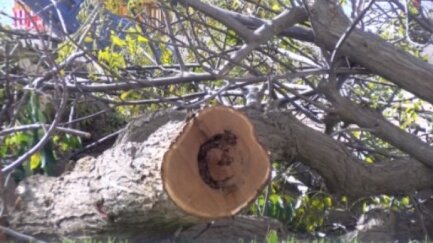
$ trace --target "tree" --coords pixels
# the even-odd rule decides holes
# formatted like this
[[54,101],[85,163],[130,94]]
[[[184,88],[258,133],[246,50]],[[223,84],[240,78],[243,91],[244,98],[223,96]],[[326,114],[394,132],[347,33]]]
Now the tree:
[[[69,150],[83,146],[87,150],[121,133],[118,127],[135,115],[167,109],[163,114],[137,119],[155,130],[179,119],[178,112],[169,109],[195,110],[202,106],[219,104],[241,108],[255,126],[258,139],[271,153],[275,173],[287,179],[293,171],[306,167],[322,184],[301,175],[294,176],[312,191],[321,190],[332,195],[320,197],[321,208],[327,207],[325,202],[334,207],[346,203],[356,205],[356,211],[380,198],[389,209],[397,208],[406,213],[416,211],[420,230],[427,236],[432,224],[423,214],[431,202],[419,202],[432,185],[433,150],[431,146],[431,116],[433,100],[433,66],[422,59],[422,47],[414,45],[406,36],[405,7],[398,1],[355,1],[340,4],[333,0],[313,1],[207,1],[177,0],[158,3],[158,15],[151,15],[133,1],[127,3],[129,13],[121,18],[135,24],[98,36],[99,21],[115,16],[96,2],[81,7],[79,17],[82,22],[73,35],[64,34],[57,50],[50,50],[42,36],[3,29],[3,62],[1,126],[3,176],[13,171],[16,181],[37,171],[49,174],[70,157]],[[149,133],[129,125],[112,148],[97,158],[80,160],[71,174],[56,179],[38,176],[29,177],[21,183],[30,194],[21,194],[19,207],[7,217],[14,229],[41,237],[72,236],[93,224],[89,234],[112,231],[114,227],[127,234],[156,226],[130,216],[144,214],[130,200],[134,193],[126,193],[122,200],[112,195],[121,194],[133,179],[122,181],[122,176],[115,177],[123,186],[107,186],[108,195],[103,195],[104,203],[83,192],[82,203],[90,208],[95,203],[100,218],[108,211],[127,216],[120,220],[92,221],[95,215],[89,216],[87,221],[75,215],[80,205],[63,201],[52,203],[54,196],[49,196],[49,189],[63,190],[65,184],[80,188],[88,178],[92,178],[89,188],[104,190],[97,178],[110,179],[110,157],[122,156],[134,159],[134,155],[128,155],[128,142],[135,141],[145,142]],[[273,206],[270,194],[288,206],[294,197],[283,197],[288,181],[281,182],[278,175],[259,204],[250,211],[272,212],[266,205]],[[105,113],[108,131],[102,131],[97,141],[82,142],[77,136],[85,137],[93,130],[82,131],[86,124],[72,125]],[[36,71],[32,73],[25,71],[17,53],[43,56],[40,60],[28,57]],[[28,50],[15,40],[25,37],[40,38],[41,48]],[[52,144],[56,161],[48,163],[41,151]],[[305,224],[305,229],[313,231],[324,224],[312,225],[296,215],[291,218]],[[171,232],[180,228],[165,221],[159,227]],[[201,222],[195,219],[182,221],[184,226]],[[97,43],[102,35],[108,43],[102,46]],[[143,203],[148,195],[143,192],[137,195]],[[45,224],[28,224],[33,220],[44,220]],[[62,210],[72,207],[75,211],[62,214]],[[131,203],[130,212],[123,207],[127,201]],[[134,134],[148,134],[134,141]],[[96,168],[97,173],[90,176],[89,168]],[[89,101],[95,104],[86,115]],[[300,198],[313,201],[314,197],[304,195]],[[53,221],[46,216],[49,209],[53,214]],[[134,144],[135,149],[142,150],[144,145]],[[39,205],[47,199],[46,210]],[[138,222],[134,227],[119,227]],[[113,12],[114,6],[105,6]],[[77,177],[86,179],[73,182]],[[76,151],[71,158],[79,157]]]

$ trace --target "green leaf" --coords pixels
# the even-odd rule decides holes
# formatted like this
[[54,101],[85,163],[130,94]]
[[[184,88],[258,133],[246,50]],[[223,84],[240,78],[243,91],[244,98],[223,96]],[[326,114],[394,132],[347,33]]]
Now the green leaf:
[[329,196],[328,196],[324,198],[324,202],[327,207],[331,207],[332,205],[332,198]]
[[270,200],[272,204],[277,205],[279,203],[280,197],[279,195],[275,194],[274,194],[270,196],[269,199]]
[[162,54],[161,59],[161,61],[165,64],[170,64],[172,60],[172,55],[171,51],[170,51],[167,49],[165,49]]
[[6,145],[7,144],[4,144],[0,146],[0,157],[4,158],[6,155],[8,149]]
[[281,241],[279,241],[277,232],[274,230],[272,230],[267,234],[265,242],[268,243],[278,243]]
[[401,202],[402,206],[408,206],[410,204],[410,200],[408,196],[404,197],[401,199]]

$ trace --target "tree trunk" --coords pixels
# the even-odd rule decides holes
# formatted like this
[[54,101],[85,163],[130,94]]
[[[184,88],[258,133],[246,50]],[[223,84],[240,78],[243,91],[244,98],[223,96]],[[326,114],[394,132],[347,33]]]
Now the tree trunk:
[[254,128],[245,115],[232,109],[224,107],[206,108],[186,121],[184,113],[173,117],[157,115],[150,125],[138,120],[130,124],[128,131],[113,148],[106,151],[97,158],[87,157],[78,161],[73,171],[58,178],[51,178],[38,175],[29,178],[20,184],[17,189],[19,199],[10,218],[10,222],[14,229],[44,238],[61,236],[70,237],[108,233],[113,234],[145,231],[152,232],[173,232],[181,227],[186,228],[194,224],[234,216],[251,203],[256,197],[268,180],[270,172],[270,165],[268,154],[256,140]]

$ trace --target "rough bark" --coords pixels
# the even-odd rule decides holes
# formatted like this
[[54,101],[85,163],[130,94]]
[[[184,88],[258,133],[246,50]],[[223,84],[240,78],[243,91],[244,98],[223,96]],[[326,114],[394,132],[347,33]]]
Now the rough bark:
[[125,230],[118,226],[123,225],[131,232],[143,230],[143,227],[159,228],[170,231],[170,227],[167,222],[175,222],[182,220],[184,225],[198,223],[197,219],[188,218],[185,214],[173,215],[165,215],[161,213],[175,207],[170,201],[166,200],[166,195],[163,191],[163,185],[156,175],[159,171],[163,153],[170,145],[170,140],[175,139],[176,133],[170,135],[170,132],[175,132],[179,123],[169,123],[161,127],[166,133],[156,133],[153,137],[151,133],[141,141],[121,143],[105,152],[97,158],[87,157],[78,161],[73,171],[58,178],[52,178],[40,176],[34,176],[21,183],[18,189],[20,200],[10,218],[10,222],[15,229],[46,239],[59,236],[74,237],[107,233],[120,234]]

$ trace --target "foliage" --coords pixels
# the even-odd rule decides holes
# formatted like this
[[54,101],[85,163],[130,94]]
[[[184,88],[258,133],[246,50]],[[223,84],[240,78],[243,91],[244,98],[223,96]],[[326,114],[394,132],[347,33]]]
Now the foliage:
[[[55,135],[38,151],[31,156],[27,162],[22,165],[16,173],[16,180],[21,180],[25,176],[31,175],[35,173],[42,172],[48,175],[54,175],[58,173],[55,168],[59,158],[67,152],[80,147],[82,143],[78,137],[65,134],[67,135]],[[53,115],[53,109],[51,101],[45,100],[46,97],[40,95],[35,92],[29,92],[27,106],[15,122],[17,125],[46,124],[48,119]],[[31,131],[16,132],[9,135],[4,138],[4,143],[0,145],[0,154],[2,158],[9,157],[14,158],[20,156],[37,143],[44,133],[44,129],[35,129]]]
[[271,185],[265,193],[260,195],[249,211],[251,214],[271,217],[279,220],[297,231],[310,232],[310,233],[324,229],[324,223],[327,210],[337,207],[333,202],[332,197],[326,193],[322,192],[304,191],[307,187],[298,181],[294,182],[293,172],[275,169],[274,174],[279,174],[281,179],[275,178],[274,179]]

